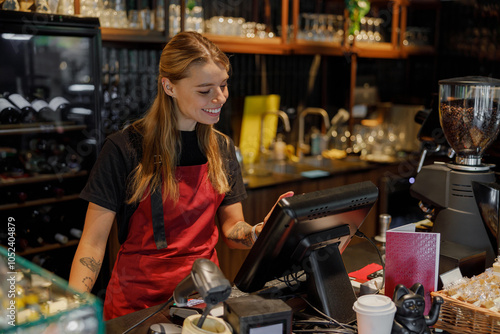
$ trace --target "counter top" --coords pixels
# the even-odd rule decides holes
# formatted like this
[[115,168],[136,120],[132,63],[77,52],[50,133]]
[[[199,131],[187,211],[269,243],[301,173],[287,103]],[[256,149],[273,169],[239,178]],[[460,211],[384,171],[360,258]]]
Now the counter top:
[[[285,173],[267,170],[267,173],[261,173],[260,175],[244,174],[244,181],[248,190],[274,186],[278,184],[281,184],[314,178],[332,177],[333,176],[342,174],[369,170],[377,168],[380,164],[368,162],[361,160],[357,157],[351,157],[341,160],[333,160],[325,159],[318,163],[319,166],[315,166],[315,163],[297,163],[287,164],[287,167],[293,167],[294,171]],[[327,174],[323,173],[318,173],[318,175],[308,176],[304,175],[303,172],[310,172],[315,171],[327,172]],[[275,165],[277,170],[281,170],[279,165]]]

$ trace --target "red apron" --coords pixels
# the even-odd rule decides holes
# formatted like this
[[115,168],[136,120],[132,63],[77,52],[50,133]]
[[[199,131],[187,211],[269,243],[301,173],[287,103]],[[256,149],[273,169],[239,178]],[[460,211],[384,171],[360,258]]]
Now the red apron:
[[198,258],[207,258],[218,265],[218,261],[215,246],[218,240],[218,230],[214,221],[215,214],[225,195],[216,192],[208,179],[207,172],[207,164],[202,165],[177,167],[176,174],[179,184],[180,199],[175,206],[169,198],[163,202],[164,235],[165,245],[160,247],[155,241],[157,229],[153,233],[151,195],[141,202],[129,221],[129,229],[127,238],[120,248],[107,289],[104,305],[104,319],[107,320],[166,302],[172,295],[176,285],[190,273],[194,261]]

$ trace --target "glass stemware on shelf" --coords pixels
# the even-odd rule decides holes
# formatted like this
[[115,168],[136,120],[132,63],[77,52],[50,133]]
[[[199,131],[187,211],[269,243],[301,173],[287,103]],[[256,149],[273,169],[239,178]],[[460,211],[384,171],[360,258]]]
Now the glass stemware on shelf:
[[105,0],[103,5],[103,9],[99,17],[100,19],[101,26],[105,27],[122,28],[128,28],[129,25],[128,22],[126,10],[124,0]]
[[363,17],[360,21],[360,31],[356,35],[356,42],[364,42],[373,43],[384,42],[383,37],[381,33],[381,27],[384,21],[382,18],[367,17]]
[[301,16],[300,29],[296,37],[300,40],[318,41],[327,42],[341,42],[344,34],[343,29],[343,15],[326,14],[302,13]]

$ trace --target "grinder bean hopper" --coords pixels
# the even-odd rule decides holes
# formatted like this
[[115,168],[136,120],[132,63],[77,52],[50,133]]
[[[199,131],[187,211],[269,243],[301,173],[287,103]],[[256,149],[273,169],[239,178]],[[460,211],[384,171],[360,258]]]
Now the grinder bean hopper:
[[414,183],[410,189],[411,195],[421,201],[421,207],[433,221],[433,232],[440,232],[442,242],[449,242],[473,249],[486,252],[486,266],[490,266],[498,254],[499,220],[499,187],[491,165],[482,162],[483,153],[496,138],[500,130],[500,112],[499,108],[500,90],[500,80],[484,77],[462,77],[439,81],[439,115],[441,127],[448,143],[456,154],[455,161],[446,163],[438,162],[424,166],[418,174]]

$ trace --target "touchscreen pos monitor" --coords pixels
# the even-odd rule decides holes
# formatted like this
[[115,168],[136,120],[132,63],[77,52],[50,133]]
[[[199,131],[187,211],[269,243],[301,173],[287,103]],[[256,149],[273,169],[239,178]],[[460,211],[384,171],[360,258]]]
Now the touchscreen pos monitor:
[[308,302],[341,323],[348,323],[354,320],[356,316],[352,308],[356,298],[342,259],[341,254],[368,214],[378,197],[378,188],[371,182],[367,181],[354,184],[297,195],[279,200],[262,232],[247,256],[234,281],[235,285],[244,292],[254,292],[263,288],[268,281],[285,277],[303,271],[307,276],[305,282]]

